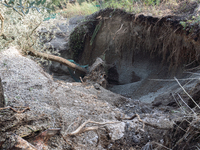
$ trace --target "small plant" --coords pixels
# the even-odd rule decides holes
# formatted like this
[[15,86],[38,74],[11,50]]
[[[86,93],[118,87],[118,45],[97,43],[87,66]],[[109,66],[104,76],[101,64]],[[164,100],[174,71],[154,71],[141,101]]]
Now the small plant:
[[148,5],[159,5],[160,4],[160,0],[145,0],[144,3]]
[[185,29],[187,24],[185,21],[180,21],[180,23],[183,27],[183,29]]
[[185,30],[187,26],[191,26],[191,29],[188,31],[192,32],[193,28],[193,26],[199,26],[200,22],[200,16],[198,15],[196,16],[192,16],[191,19],[186,20],[188,21],[180,21],[180,23],[183,27],[184,31]]

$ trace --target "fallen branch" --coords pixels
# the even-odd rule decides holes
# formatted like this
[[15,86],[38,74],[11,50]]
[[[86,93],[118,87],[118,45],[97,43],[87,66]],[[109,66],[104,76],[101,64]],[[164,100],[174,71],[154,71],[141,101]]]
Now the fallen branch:
[[173,150],[165,146],[164,145],[154,141],[153,141],[149,143],[154,144],[155,144],[160,146],[168,150]]
[[[112,124],[119,123],[121,122],[106,122],[102,123],[100,122],[96,122],[88,120],[88,121],[85,122],[79,127],[74,131],[66,135],[69,136],[75,136],[82,133],[89,131],[94,131],[98,130],[98,129],[103,127],[108,124]],[[84,127],[89,123],[100,125],[101,126]]]
[[49,129],[44,131],[37,136],[36,136],[32,142],[35,147],[39,150],[41,150],[46,149],[44,148],[48,146],[48,141],[49,139],[57,134],[59,134],[61,129],[59,128],[51,128]]
[[194,103],[200,110],[200,107],[195,101],[187,92],[180,83],[176,77],[174,77],[174,78],[182,89],[186,94]]
[[197,116],[197,115],[191,107],[189,107],[187,103],[183,100],[181,96],[177,93],[177,94],[181,100],[193,113]]
[[[10,145],[15,144],[9,149],[11,150],[15,150],[22,149],[26,150],[24,149],[29,150],[39,150],[37,148],[19,136],[14,134],[10,137],[9,143]],[[15,139],[13,140],[10,139]],[[1,146],[0,148],[2,148]]]
[[[74,144],[76,143],[73,143],[70,139],[70,137],[76,136],[82,133],[90,131],[95,131],[98,137],[97,143],[96,146],[97,147],[100,141],[100,136],[98,130],[99,129],[105,127],[105,125],[110,124],[121,123],[119,122],[97,122],[88,120],[88,121],[85,122],[81,125],[74,131],[70,133],[66,134],[66,136],[64,136],[61,134],[62,137],[64,141],[68,144],[73,148],[75,149],[74,146],[75,148]],[[96,126],[86,127],[85,127],[88,123],[97,124]]]
[[4,34],[3,33],[4,22],[4,18],[0,12],[0,14],[1,26],[1,31],[0,35]]
[[182,142],[187,139],[187,138],[190,133],[191,126],[189,126],[186,133],[185,133],[181,139],[179,139],[173,147],[172,149],[173,149]]
[[128,118],[122,118],[122,120],[131,120],[137,117],[139,121],[143,123],[143,129],[145,124],[146,125],[150,126],[154,128],[166,130],[170,129],[170,127],[166,128],[168,127],[161,127],[158,125],[149,123],[142,120],[138,114],[134,114],[132,117]]
[[79,72],[84,75],[88,72],[87,71],[86,69],[79,66],[61,57],[57,56],[56,56],[49,54],[44,53],[35,51],[33,48],[30,48],[26,51],[30,51],[30,55],[38,57],[41,57],[45,59],[57,62],[67,66],[68,67],[75,70],[75,71],[79,71]]
[[27,107],[21,111],[16,110],[13,108],[9,106],[8,107],[0,108],[0,110],[9,109],[13,110],[14,112],[21,113],[25,112],[26,110],[30,110],[30,107]]
[[48,129],[42,132],[37,136],[30,140],[29,142],[24,139],[21,137],[15,134],[11,134],[11,136],[4,141],[0,143],[0,149],[2,149],[2,145],[4,144],[6,146],[10,147],[9,150],[19,150],[17,149],[24,150],[42,150],[47,148],[48,146],[48,141],[49,139],[57,134],[59,134],[61,129],[59,128],[50,128],[52,129]]

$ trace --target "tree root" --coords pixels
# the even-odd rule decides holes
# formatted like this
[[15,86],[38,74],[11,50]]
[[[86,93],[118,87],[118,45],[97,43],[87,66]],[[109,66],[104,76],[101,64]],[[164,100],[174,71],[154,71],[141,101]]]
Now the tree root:
[[138,114],[134,114],[132,117],[128,118],[120,118],[123,120],[131,120],[137,117],[139,121],[143,123],[143,127],[144,129],[145,125],[150,126],[157,129],[168,130],[172,128],[168,127],[161,127],[158,125],[149,123],[142,120]]
[[[119,122],[96,122],[88,120],[88,121],[85,122],[81,125],[74,131],[70,133],[68,133],[64,138],[63,134],[62,137],[65,141],[67,143],[72,147],[74,147],[73,145],[75,144],[71,143],[72,141],[71,142],[69,138],[75,136],[76,136],[82,133],[90,131],[95,131],[98,137],[97,143],[96,146],[97,147],[100,141],[99,138],[100,140],[99,136],[100,137],[98,130],[99,129],[104,127],[108,124],[110,124],[121,123]],[[96,126],[86,127],[85,127],[87,123],[97,124]]]
[[[100,128],[105,127],[105,125],[110,124],[121,123],[119,122],[106,122],[104,123],[91,121],[89,120],[85,122],[79,127],[74,131],[66,135],[69,136],[75,136],[82,133],[89,131],[95,131]],[[85,127],[87,123],[97,124],[97,126],[87,127]]]

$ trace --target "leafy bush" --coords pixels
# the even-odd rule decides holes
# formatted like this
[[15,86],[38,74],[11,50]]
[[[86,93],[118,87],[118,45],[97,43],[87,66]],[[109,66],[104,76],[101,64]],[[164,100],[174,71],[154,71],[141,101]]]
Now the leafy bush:
[[[47,4],[42,4],[46,1],[45,0],[41,1],[37,1],[29,3],[29,1],[23,1],[23,3],[19,0],[19,3],[13,0],[10,0],[14,3],[8,2],[10,3],[0,3],[0,12],[4,17],[4,30],[3,35],[0,36],[0,50],[6,49],[7,48],[11,46],[16,46],[23,52],[28,52],[29,48],[33,48],[38,51],[45,51],[48,53],[58,53],[53,50],[51,52],[47,51],[44,45],[43,41],[44,37],[46,40],[51,39],[55,36],[48,32],[42,35],[37,31],[37,29],[43,22],[45,18],[49,16],[48,9],[44,6],[47,6]],[[46,30],[50,30],[47,26],[46,24]]]

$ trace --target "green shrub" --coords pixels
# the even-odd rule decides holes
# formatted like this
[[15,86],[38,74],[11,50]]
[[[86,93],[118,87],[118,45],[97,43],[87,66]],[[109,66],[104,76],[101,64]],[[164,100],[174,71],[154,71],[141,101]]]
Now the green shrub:
[[[19,4],[17,1],[13,0],[11,2],[5,3],[0,3],[0,12],[3,16],[5,18],[4,21],[4,29],[3,34],[0,38],[0,50],[6,49],[7,48],[11,46],[17,46],[19,50],[25,51],[29,51],[27,50],[31,47],[39,51],[44,51],[45,49],[43,42],[42,44],[41,35],[37,32],[37,28],[42,24],[44,19],[48,16],[49,16],[48,9],[44,6],[47,6],[47,4],[43,3],[47,0],[31,2],[31,4],[27,1],[21,1],[19,0]],[[50,34],[46,34],[44,38],[50,38]]]

